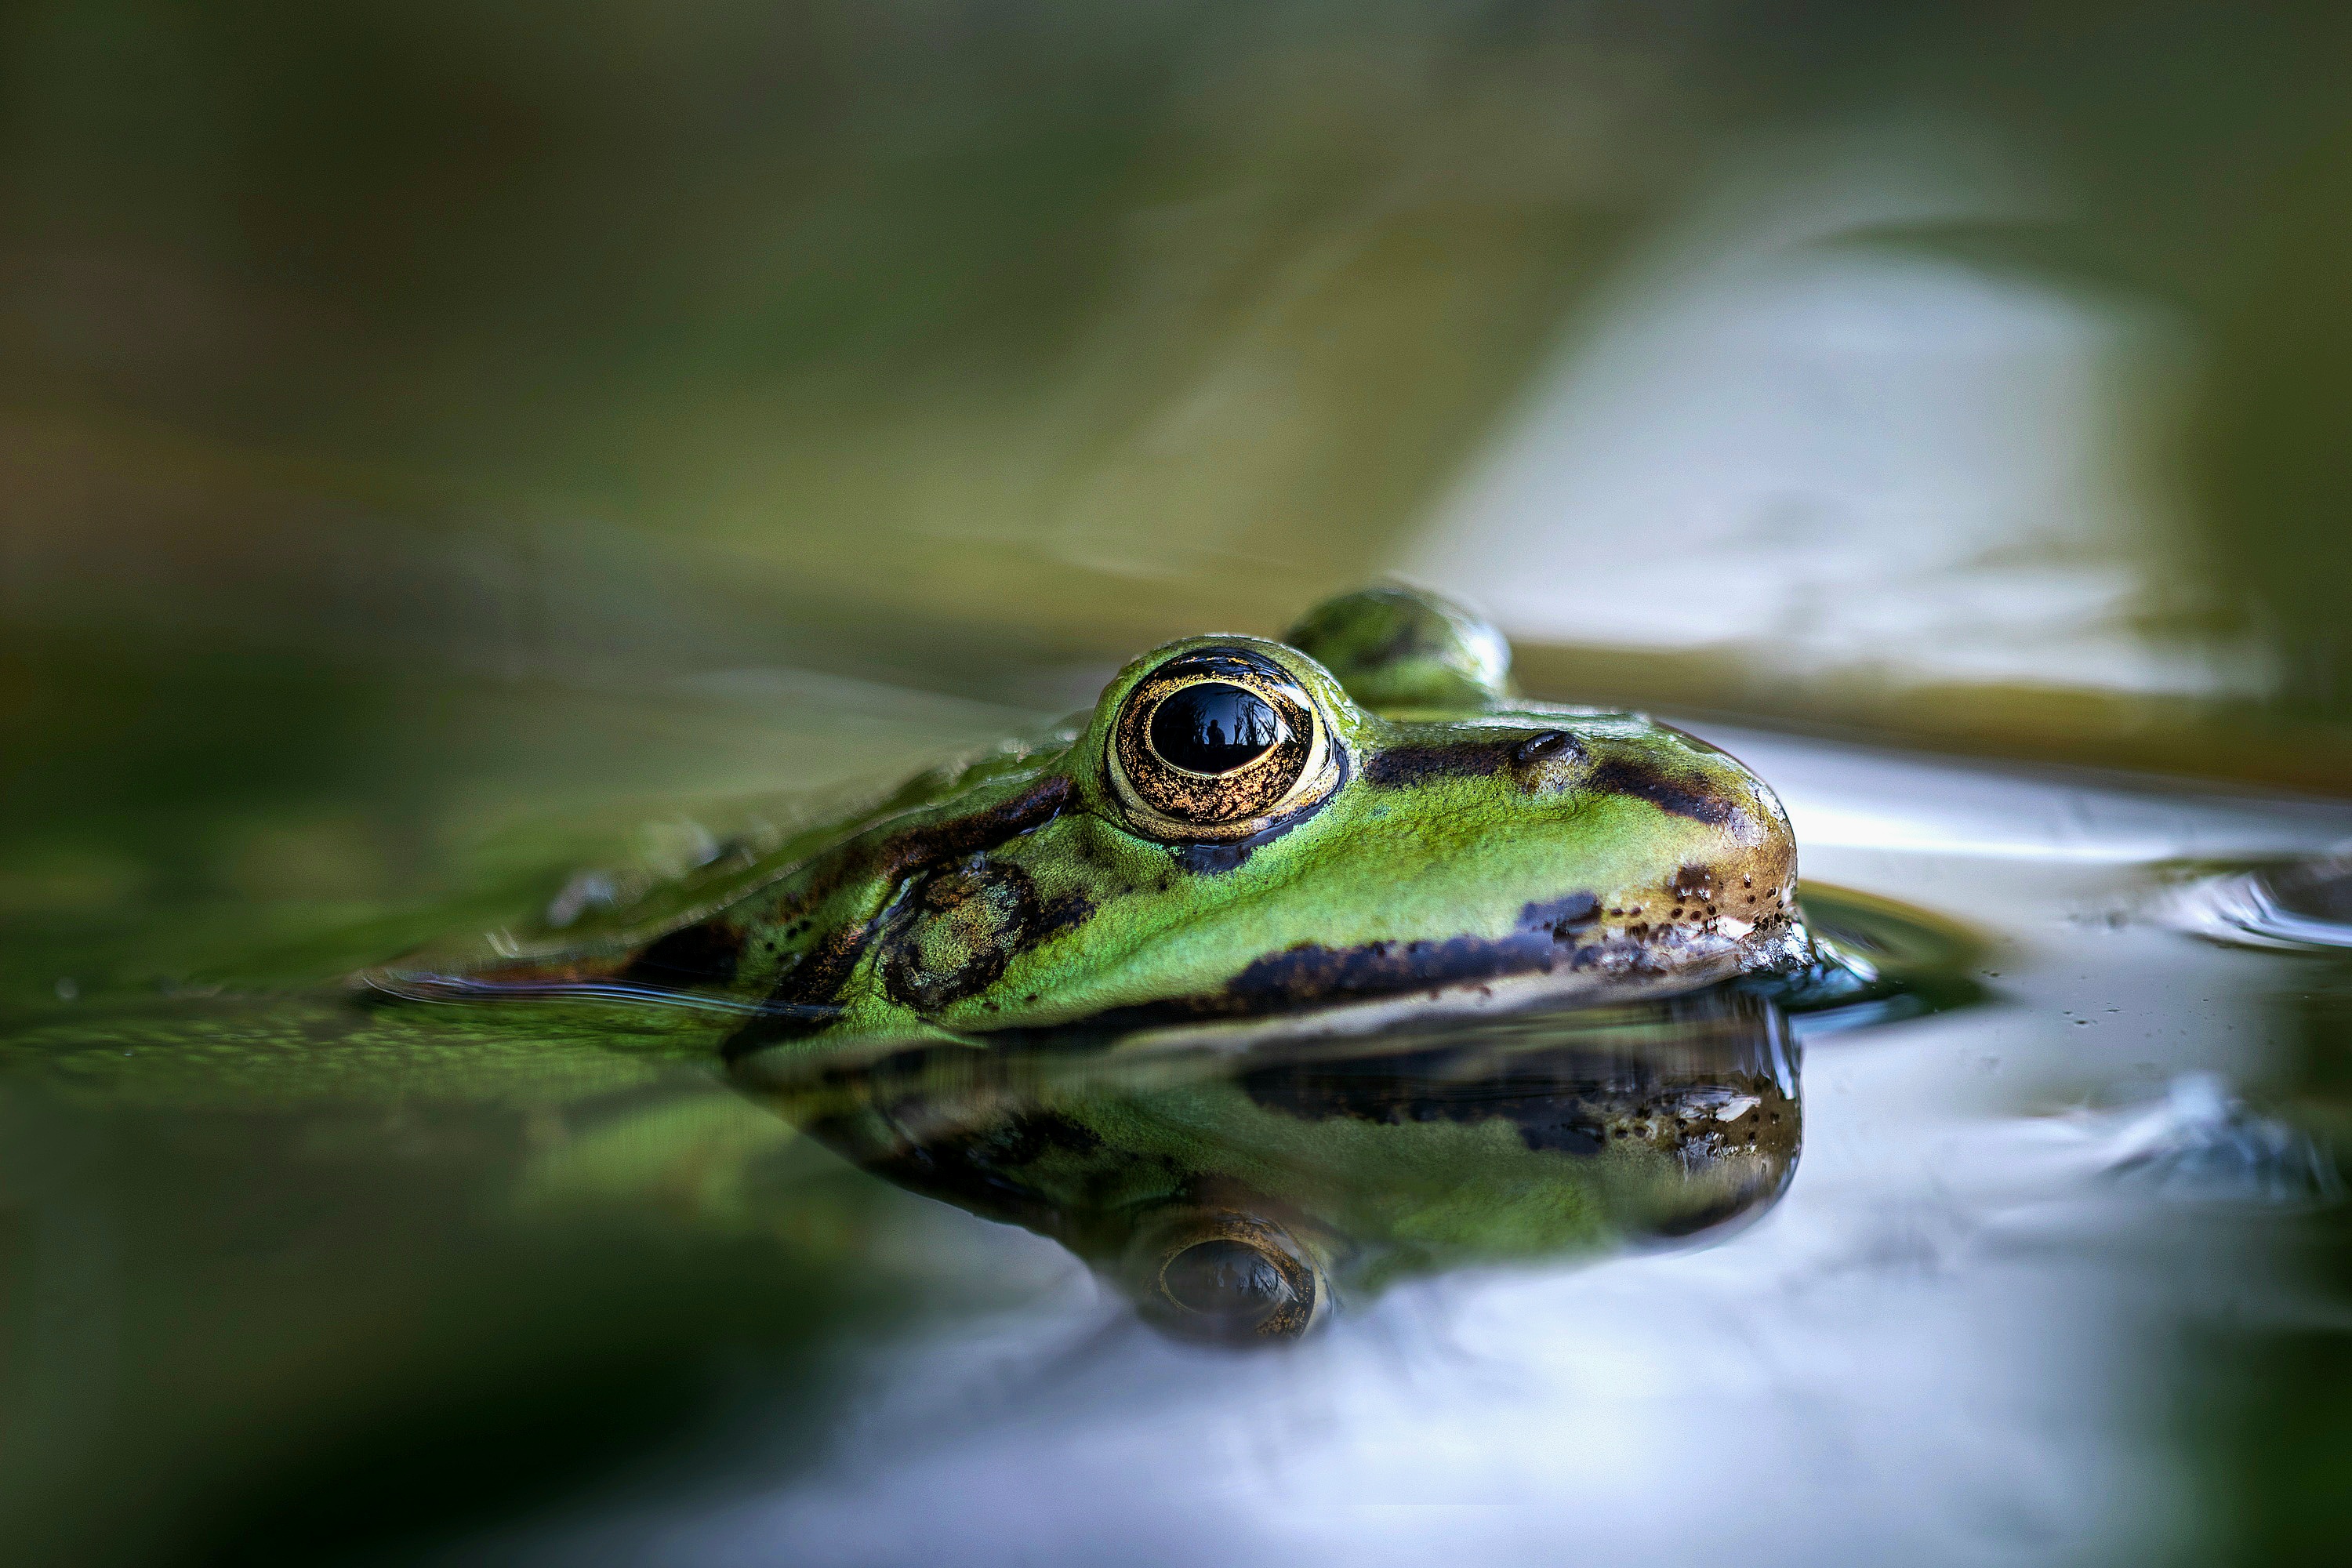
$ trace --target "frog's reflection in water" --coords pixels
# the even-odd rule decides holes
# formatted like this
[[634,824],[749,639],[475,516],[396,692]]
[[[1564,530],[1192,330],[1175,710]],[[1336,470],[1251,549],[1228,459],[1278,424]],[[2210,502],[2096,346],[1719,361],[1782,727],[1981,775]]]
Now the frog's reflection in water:
[[771,1052],[738,1064],[740,1085],[851,1161],[905,1187],[1053,1238],[1122,1286],[1149,1320],[1185,1337],[1261,1343],[1297,1339],[1341,1303],[1366,1299],[1393,1280],[1465,1266],[1555,1259],[1718,1235],[1769,1207],[1792,1176],[1801,1134],[1797,1050],[1775,1003],[1737,987],[1620,1006],[1496,1019],[1436,1021],[1355,1036],[1171,1034],[1056,1048],[917,1044],[852,1065]]

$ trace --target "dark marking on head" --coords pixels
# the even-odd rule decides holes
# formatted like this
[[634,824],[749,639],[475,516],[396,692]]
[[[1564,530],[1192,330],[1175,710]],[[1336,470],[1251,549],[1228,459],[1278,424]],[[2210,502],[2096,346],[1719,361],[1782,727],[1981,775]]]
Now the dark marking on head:
[[1077,929],[1092,918],[1098,909],[1095,901],[1083,892],[1073,890],[1044,902],[1025,947],[1034,948],[1051,937]]
[[1643,799],[1663,811],[1717,826],[1728,825],[1743,813],[1740,805],[1700,777],[1674,775],[1644,759],[1621,755],[1608,758],[1592,770],[1586,783],[1595,792],[1622,794]]
[[[1331,798],[1240,839],[1224,842],[1196,842],[1168,845],[1171,863],[1186,873],[1213,875],[1230,872],[1247,863],[1257,848],[1282,837],[1310,820],[1349,783],[1351,772],[1347,751],[1335,743],[1335,758],[1339,773]],[[1170,883],[1162,878],[1157,890],[1165,892]]]
[[1565,957],[1549,932],[1529,931],[1496,939],[1465,936],[1438,941],[1377,942],[1342,950],[1307,942],[1254,961],[1229,983],[1223,993],[1233,1012],[1248,1015],[1324,1002],[1382,995],[1515,973],[1549,972]]
[[734,982],[746,939],[744,931],[718,916],[665,933],[638,952],[616,976],[618,983],[656,987],[724,987]]
[[[1016,795],[986,810],[945,816],[893,832],[839,854],[799,898],[800,908],[813,911],[850,883],[870,879],[898,886],[915,874],[981,854],[1049,824],[1076,798],[1076,784],[1066,774],[1050,772]],[[888,916],[887,909],[874,917],[827,931],[798,961],[787,964],[772,993],[769,1012],[751,1021],[728,1040],[722,1053],[730,1060],[769,1045],[805,1037],[823,1029],[828,1021],[806,1014],[806,1008],[837,1002],[859,960]]]
[[1440,745],[1407,744],[1391,746],[1369,757],[1364,764],[1367,782],[1381,787],[1406,787],[1447,778],[1491,776],[1510,767],[1516,747],[1508,742],[1478,742]]
[[1555,942],[1566,942],[1572,940],[1571,932],[1577,928],[1591,924],[1600,917],[1600,905],[1596,895],[1589,891],[1570,894],[1549,901],[1530,902],[1523,908],[1517,923],[1522,931],[1549,932]]
[[908,889],[884,917],[878,973],[891,999],[927,1016],[982,992],[1001,978],[1013,953],[1027,944],[1042,910],[1033,880],[1018,867],[975,857],[971,862],[929,872]]
[[1717,886],[1713,869],[1703,864],[1692,863],[1682,866],[1670,878],[1668,887],[1677,899],[1688,901],[1704,901],[1711,898]]

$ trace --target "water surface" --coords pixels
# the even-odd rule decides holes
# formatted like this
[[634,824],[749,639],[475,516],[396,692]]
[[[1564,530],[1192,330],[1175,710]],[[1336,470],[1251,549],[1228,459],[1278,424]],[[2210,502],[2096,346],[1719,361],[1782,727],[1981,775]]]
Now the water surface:
[[[2313,855],[2352,834],[2352,807],[1979,766],[1703,725],[1780,787],[1795,819],[1816,917],[1889,982],[1810,1014],[1752,995],[1483,1036],[1475,1028],[1244,1059],[1167,1049],[1110,1065],[866,1063],[808,1080],[719,1068],[704,1029],[629,1009],[398,1005],[304,982],[466,915],[433,900],[293,949],[247,949],[162,988],[100,975],[14,1007],[4,1049],[12,1311],[8,1394],[23,1516],[88,1560],[310,1559],[356,1552],[483,1562],[1072,1561],[1268,1562],[1310,1551],[1404,1563],[1470,1542],[1507,1561],[1540,1561],[1564,1525],[1611,1560],[1907,1558],[1933,1562],[2198,1558],[2230,1540],[2281,1401],[2263,1360],[2340,1310],[2304,1260],[2336,1220],[2338,961],[2187,933],[2166,901],[2217,868]],[[1321,1284],[1304,1331],[1242,1349],[1152,1296],[1183,1246],[1260,1235],[1167,1209],[1148,1178],[1221,1147],[1216,1210],[1278,1226]],[[599,841],[624,875],[697,854],[685,818],[782,813],[772,797],[666,804]],[[1297,1291],[1227,1246],[1176,1269],[1193,1303]],[[1138,1131],[1024,1187],[1044,1117]],[[1413,1124],[1463,1134],[1421,1164],[1307,1137]],[[544,899],[583,864],[577,827],[506,849]],[[1549,1189],[1526,1173],[1543,1150],[1571,1177]]]

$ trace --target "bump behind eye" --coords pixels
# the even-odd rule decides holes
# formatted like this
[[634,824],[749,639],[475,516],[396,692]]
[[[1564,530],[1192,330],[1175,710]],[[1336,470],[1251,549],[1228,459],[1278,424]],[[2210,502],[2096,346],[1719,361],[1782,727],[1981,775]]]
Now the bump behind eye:
[[1244,648],[1205,648],[1178,655],[1144,677],[1127,695],[1111,726],[1111,780],[1133,826],[1162,840],[1234,838],[1321,801],[1336,781],[1331,745],[1321,713],[1291,673],[1271,658]]

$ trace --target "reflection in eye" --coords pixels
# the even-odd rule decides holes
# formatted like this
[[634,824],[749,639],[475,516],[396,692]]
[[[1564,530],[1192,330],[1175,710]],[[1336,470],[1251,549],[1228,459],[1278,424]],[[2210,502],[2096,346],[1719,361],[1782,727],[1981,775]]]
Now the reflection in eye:
[[1184,687],[1163,700],[1153,713],[1149,731],[1151,748],[1167,763],[1192,773],[1213,775],[1233,771],[1256,759],[1283,738],[1282,721],[1267,702],[1243,688],[1210,680]]

